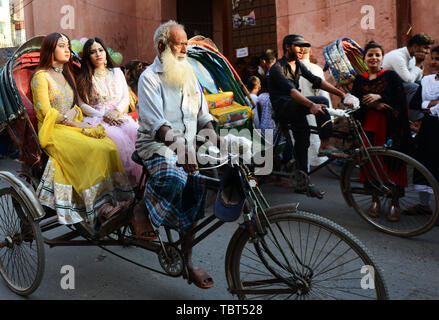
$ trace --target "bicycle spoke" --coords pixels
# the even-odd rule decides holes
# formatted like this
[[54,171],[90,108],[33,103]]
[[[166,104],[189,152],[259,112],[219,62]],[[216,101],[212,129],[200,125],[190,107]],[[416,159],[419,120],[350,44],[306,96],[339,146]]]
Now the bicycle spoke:
[[316,268],[314,266],[317,262],[323,250],[326,246],[329,241],[329,240],[332,236],[332,233],[330,233],[323,246],[320,250],[319,254],[318,255],[314,261],[311,265],[310,268],[312,269]]
[[[349,292],[345,290],[341,290],[340,288],[334,287],[324,287],[320,286],[320,288],[328,289],[333,290],[339,291],[345,293],[356,296],[369,299],[375,299],[370,296],[363,295],[358,293],[350,292]],[[366,290],[361,288],[358,290]]]
[[273,279],[260,280],[250,281],[246,281],[242,282],[242,283],[244,287],[255,286],[266,286],[274,284],[281,284],[285,286],[287,285],[282,282],[282,281],[276,278],[271,278]]
[[323,270],[318,273],[314,274],[314,276],[322,275],[323,274],[333,270],[333,269],[338,268],[342,266],[352,262],[358,259],[360,259],[358,256],[353,258],[352,259],[347,261],[332,268],[328,269],[325,269],[334,263],[336,261],[343,256],[348,252],[351,251],[351,248],[348,248],[344,253],[335,259],[324,268],[323,269]]
[[325,281],[337,279],[337,277],[343,276],[356,272],[358,273],[359,271],[358,267],[357,269],[356,269],[342,273],[336,275],[328,278],[319,280],[313,281],[313,283],[317,283]]

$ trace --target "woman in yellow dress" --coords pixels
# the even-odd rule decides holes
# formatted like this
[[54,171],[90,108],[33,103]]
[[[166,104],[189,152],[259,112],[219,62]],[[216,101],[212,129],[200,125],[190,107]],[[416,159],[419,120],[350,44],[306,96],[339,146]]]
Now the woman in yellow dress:
[[41,204],[57,211],[59,223],[65,224],[86,223],[86,226],[92,226],[98,217],[108,218],[123,207],[127,205],[134,195],[129,183],[119,156],[117,148],[111,140],[105,136],[105,129],[101,126],[92,128],[90,124],[83,122],[81,109],[77,105],[78,98],[72,71],[70,42],[66,35],[53,33],[43,39],[40,52],[40,63],[31,81],[34,108],[36,112],[38,121],[38,135],[41,147],[48,155],[49,159],[37,191]]

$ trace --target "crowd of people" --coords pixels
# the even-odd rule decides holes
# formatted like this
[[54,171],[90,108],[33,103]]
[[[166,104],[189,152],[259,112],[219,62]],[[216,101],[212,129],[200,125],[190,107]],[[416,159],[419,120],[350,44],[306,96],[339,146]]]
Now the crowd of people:
[[[42,204],[56,210],[60,222],[64,224],[81,223],[88,231],[98,227],[133,201],[133,190],[143,169],[130,158],[135,150],[149,173],[143,200],[134,207],[132,222],[139,240],[151,241],[158,237],[157,230],[162,224],[178,231],[182,237],[182,249],[188,270],[184,276],[200,288],[207,289],[214,286],[213,279],[201,268],[196,268],[192,262],[191,231],[204,213],[205,189],[198,181],[199,175],[195,157],[194,150],[188,146],[200,129],[206,129],[219,143],[224,141],[216,134],[203,91],[187,58],[187,35],[183,26],[173,20],[159,26],[154,34],[154,44],[157,54],[152,65],[139,61],[132,61],[122,68],[115,67],[102,40],[98,38],[89,39],[84,46],[79,76],[74,76],[69,37],[60,33],[53,33],[45,37],[41,46],[40,63],[31,81],[34,106],[38,121],[38,135],[41,147],[49,157],[37,194]],[[362,101],[359,117],[373,145],[382,145],[391,139],[396,149],[411,153],[411,138],[409,121],[423,121],[419,131],[420,143],[416,156],[439,178],[439,172],[434,164],[437,153],[435,134],[439,129],[439,81],[437,74],[422,77],[422,64],[433,42],[427,35],[415,35],[406,47],[385,54],[382,46],[374,42],[366,44],[364,60],[370,71],[357,77],[351,92]],[[283,41],[283,56],[278,60],[274,51],[266,49],[259,58],[252,60],[251,68],[242,76],[248,85],[255,112],[254,126],[263,130],[275,128],[276,124],[291,124],[298,167],[305,172],[324,157],[346,158],[346,154],[330,143],[332,125],[320,126],[331,118],[325,108],[332,108],[329,93],[340,97],[345,104],[352,104],[345,93],[325,80],[322,69],[310,61],[311,45],[301,35],[286,35]],[[311,184],[303,191],[317,198],[323,198],[323,192]],[[439,46],[432,50],[432,68],[439,72]],[[310,136],[309,123],[317,126],[319,133],[315,138]],[[396,203],[389,219],[397,222],[399,213]],[[370,215],[379,215],[379,203],[372,203]],[[412,210],[429,210],[424,201]],[[138,123],[129,114],[134,111],[138,115]],[[309,148],[311,139],[315,148]],[[177,154],[176,150],[183,150],[183,154]]]

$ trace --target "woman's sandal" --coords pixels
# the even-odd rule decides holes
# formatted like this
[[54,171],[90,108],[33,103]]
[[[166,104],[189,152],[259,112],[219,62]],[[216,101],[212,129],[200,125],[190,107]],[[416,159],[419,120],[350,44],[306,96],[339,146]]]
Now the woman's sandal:
[[198,287],[202,289],[209,289],[214,287],[214,283],[213,278],[202,268],[198,268],[200,269],[194,269],[188,270],[189,276],[185,271],[183,274],[183,278],[188,280],[189,284],[193,283]]
[[156,240],[158,237],[158,233],[154,230],[148,217],[143,214],[142,214],[140,218],[138,214],[137,214],[135,208],[133,211],[132,224],[135,230],[136,235],[139,239],[143,240],[148,241]]
[[314,197],[319,199],[323,199],[325,192],[318,189],[313,185],[311,184],[306,187],[307,188],[301,189],[296,189],[295,192],[298,193],[305,194],[309,197]]
[[129,200],[123,202],[117,206],[114,206],[109,203],[105,203],[99,210],[98,215],[98,219],[102,226],[102,224],[103,224],[111,218],[117,213],[118,213],[124,209],[128,208],[131,204],[133,200]]
[[120,205],[115,207],[109,203],[105,203],[99,210],[98,215],[98,219],[101,225],[103,224],[114,215],[121,210]]

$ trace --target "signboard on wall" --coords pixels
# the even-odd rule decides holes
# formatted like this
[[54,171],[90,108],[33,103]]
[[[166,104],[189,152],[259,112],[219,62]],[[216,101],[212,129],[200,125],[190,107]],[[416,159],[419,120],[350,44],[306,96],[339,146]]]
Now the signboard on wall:
[[240,48],[236,49],[236,57],[239,58],[247,57],[249,55],[248,51],[248,47],[243,47],[245,48]]

